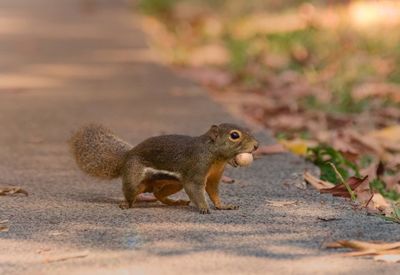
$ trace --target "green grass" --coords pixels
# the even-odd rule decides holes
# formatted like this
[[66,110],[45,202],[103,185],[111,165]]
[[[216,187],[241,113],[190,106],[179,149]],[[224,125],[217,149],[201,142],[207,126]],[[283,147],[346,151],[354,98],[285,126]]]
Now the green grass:
[[163,16],[167,14],[170,14],[172,10],[176,4],[180,0],[141,0],[138,5],[140,10],[144,13],[150,15],[159,16]]
[[308,150],[307,158],[320,168],[321,172],[320,179],[328,181],[337,184],[342,183],[340,178],[329,163],[332,163],[346,181],[350,176],[359,176],[359,170],[358,166],[354,163],[348,160],[339,152],[333,148],[329,146],[325,145],[322,145],[307,149]]
[[[364,168],[371,164],[372,158],[367,155],[362,157],[359,164],[349,161],[340,152],[329,146],[325,145],[321,145],[313,148],[309,148],[307,158],[320,168],[321,174],[320,179],[331,182],[335,184],[340,184],[341,181],[337,174],[329,163],[333,163],[339,172],[345,180],[352,176],[360,177],[359,171],[361,166]],[[383,196],[393,201],[400,201],[400,195],[397,191],[388,189],[384,181],[378,178],[370,181],[370,186],[371,190],[378,192]],[[390,171],[386,172],[390,174]]]
[[249,56],[248,55],[249,44],[250,42],[246,40],[241,40],[233,39],[228,37],[225,41],[225,44],[227,48],[230,55],[230,60],[229,65],[231,70],[236,73],[239,74],[245,69],[248,61]]

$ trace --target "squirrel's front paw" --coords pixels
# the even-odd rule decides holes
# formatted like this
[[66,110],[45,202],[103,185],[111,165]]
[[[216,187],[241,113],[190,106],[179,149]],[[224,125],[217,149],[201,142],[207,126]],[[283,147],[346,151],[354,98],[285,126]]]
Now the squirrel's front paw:
[[210,210],[207,208],[200,208],[199,210],[200,214],[210,214]]
[[231,204],[227,204],[225,205],[221,205],[215,208],[218,210],[235,210],[239,209],[239,206]]

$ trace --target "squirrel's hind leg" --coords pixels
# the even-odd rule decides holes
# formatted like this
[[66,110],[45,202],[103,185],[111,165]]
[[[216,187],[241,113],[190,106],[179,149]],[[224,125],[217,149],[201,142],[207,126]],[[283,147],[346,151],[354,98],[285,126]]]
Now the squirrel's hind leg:
[[182,190],[183,188],[182,184],[178,181],[170,180],[160,180],[162,181],[158,181],[155,183],[154,192],[154,196],[161,202],[167,205],[177,206],[184,205],[189,205],[190,201],[186,200],[174,200],[167,197],[171,195],[172,195]]

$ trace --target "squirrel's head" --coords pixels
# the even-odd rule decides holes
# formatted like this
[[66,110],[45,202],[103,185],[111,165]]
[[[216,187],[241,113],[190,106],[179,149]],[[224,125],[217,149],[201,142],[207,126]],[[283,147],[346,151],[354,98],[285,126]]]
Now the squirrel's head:
[[209,138],[214,153],[215,153],[220,157],[228,161],[233,165],[231,161],[240,153],[251,153],[257,149],[259,144],[257,140],[250,134],[248,130],[236,125],[227,123],[225,123],[218,125],[212,125],[208,132],[206,134]]

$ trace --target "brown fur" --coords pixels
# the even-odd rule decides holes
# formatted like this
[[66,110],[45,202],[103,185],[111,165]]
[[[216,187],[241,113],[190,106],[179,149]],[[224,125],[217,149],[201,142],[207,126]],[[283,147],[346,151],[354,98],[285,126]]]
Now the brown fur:
[[73,155],[79,167],[80,168],[89,175],[105,179],[110,179],[120,177],[124,158],[131,148],[133,146],[116,137],[111,131],[101,125],[89,124],[81,128],[73,134],[69,141],[70,147]]

